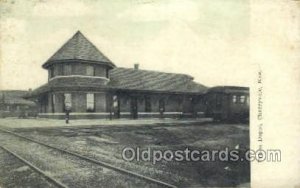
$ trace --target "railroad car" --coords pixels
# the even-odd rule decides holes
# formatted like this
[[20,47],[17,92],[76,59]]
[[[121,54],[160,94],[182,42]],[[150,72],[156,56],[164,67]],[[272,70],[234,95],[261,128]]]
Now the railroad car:
[[225,86],[216,86],[218,87],[213,87],[208,90],[205,95],[206,111],[206,116],[215,119],[213,120],[230,121],[249,121],[249,102],[250,104],[249,87]]

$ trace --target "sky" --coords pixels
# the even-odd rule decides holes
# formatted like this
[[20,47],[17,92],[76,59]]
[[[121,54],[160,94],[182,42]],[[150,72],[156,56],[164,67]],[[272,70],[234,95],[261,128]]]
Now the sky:
[[207,86],[228,85],[248,86],[254,65],[249,61],[249,35],[250,29],[249,4],[247,0],[240,1],[234,0],[140,0],[104,0],[100,1],[92,0],[70,0],[66,1],[54,0],[37,0],[23,1],[8,0],[0,2],[0,39],[1,43],[0,50],[0,89],[24,89],[35,88],[47,82],[47,71],[41,68],[42,64],[46,62],[61,46],[79,30],[102,52],[119,67],[133,67],[134,63],[139,63],[141,69],[154,70],[168,72],[189,74],[198,82]]

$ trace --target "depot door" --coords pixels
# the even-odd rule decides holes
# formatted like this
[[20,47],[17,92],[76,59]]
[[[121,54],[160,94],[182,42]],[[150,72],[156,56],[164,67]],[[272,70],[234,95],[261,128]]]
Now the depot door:
[[131,116],[133,119],[137,119],[138,117],[138,105],[137,107],[138,102],[136,97],[132,97],[134,98],[131,98]]

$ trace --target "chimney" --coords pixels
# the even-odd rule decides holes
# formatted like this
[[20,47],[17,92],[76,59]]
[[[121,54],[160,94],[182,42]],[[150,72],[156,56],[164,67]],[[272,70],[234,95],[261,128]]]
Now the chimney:
[[139,69],[139,64],[137,63],[135,64],[134,65],[134,69],[137,70]]

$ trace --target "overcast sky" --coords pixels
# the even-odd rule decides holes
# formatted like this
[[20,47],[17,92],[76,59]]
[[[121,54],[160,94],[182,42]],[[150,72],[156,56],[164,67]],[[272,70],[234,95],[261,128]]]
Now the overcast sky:
[[141,69],[188,74],[194,77],[196,81],[208,86],[223,85],[249,85],[249,77],[252,73],[253,66],[249,61],[249,6],[248,1],[226,0],[127,0],[104,0],[100,1],[90,0],[81,0],[65,1],[57,0],[15,1],[9,0],[0,4],[1,17],[0,22],[1,50],[0,73],[0,89],[22,89],[35,88],[47,82],[47,72],[40,67],[57,50],[78,30],[79,30],[119,67],[133,67],[133,63],[139,63]]

